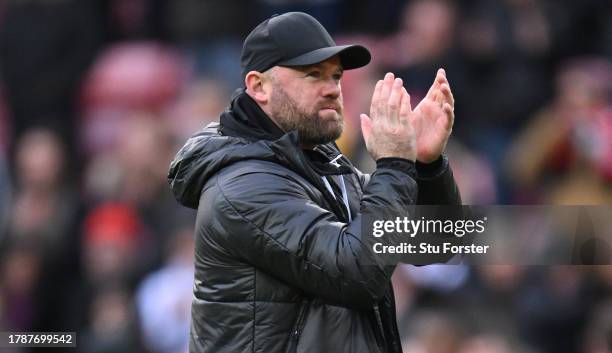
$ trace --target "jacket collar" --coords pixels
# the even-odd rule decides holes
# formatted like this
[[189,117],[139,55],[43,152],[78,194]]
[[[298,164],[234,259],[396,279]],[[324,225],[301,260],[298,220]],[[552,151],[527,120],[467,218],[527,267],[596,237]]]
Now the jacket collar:
[[234,92],[230,105],[220,116],[220,126],[219,131],[224,135],[244,138],[250,140],[276,140],[285,134],[267,115],[255,101],[245,92],[244,87]]

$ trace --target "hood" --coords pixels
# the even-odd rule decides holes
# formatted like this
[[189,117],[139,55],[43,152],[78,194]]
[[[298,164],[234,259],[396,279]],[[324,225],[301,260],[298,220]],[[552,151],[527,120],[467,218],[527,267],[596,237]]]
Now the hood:
[[[352,171],[346,166],[313,164],[299,147],[297,130],[283,134],[259,108],[243,91],[234,96],[230,107],[220,116],[220,123],[212,123],[191,137],[178,152],[170,165],[168,180],[175,197],[182,205],[192,208],[198,208],[201,191],[207,181],[223,168],[240,161],[255,159],[279,163],[296,172],[316,184],[320,183],[320,175],[342,174]],[[330,159],[336,159],[340,153],[333,143],[318,146],[314,149]]]

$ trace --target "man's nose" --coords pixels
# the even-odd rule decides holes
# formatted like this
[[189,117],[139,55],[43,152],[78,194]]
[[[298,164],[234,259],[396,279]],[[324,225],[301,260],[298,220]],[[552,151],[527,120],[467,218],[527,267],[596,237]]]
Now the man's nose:
[[341,90],[340,85],[338,81],[334,79],[330,79],[325,81],[322,88],[322,96],[327,97],[335,99],[339,97],[341,93]]

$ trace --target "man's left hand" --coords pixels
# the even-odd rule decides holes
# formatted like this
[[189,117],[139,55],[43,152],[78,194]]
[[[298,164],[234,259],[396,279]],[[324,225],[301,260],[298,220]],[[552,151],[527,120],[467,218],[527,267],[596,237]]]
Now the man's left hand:
[[430,163],[438,159],[444,150],[452,130],[454,119],[454,98],[449,85],[444,69],[439,69],[435,80],[424,99],[419,103],[415,109],[416,117],[414,124],[417,141],[417,161],[424,163]]

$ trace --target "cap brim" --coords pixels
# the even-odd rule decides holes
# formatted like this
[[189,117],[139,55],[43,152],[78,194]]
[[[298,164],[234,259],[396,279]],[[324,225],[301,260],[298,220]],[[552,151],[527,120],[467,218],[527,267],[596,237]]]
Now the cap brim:
[[338,54],[342,65],[345,70],[355,69],[367,65],[371,59],[371,55],[368,49],[360,45],[343,45],[317,49],[288,60],[283,61],[277,64],[280,66],[298,66],[315,64],[326,60]]

